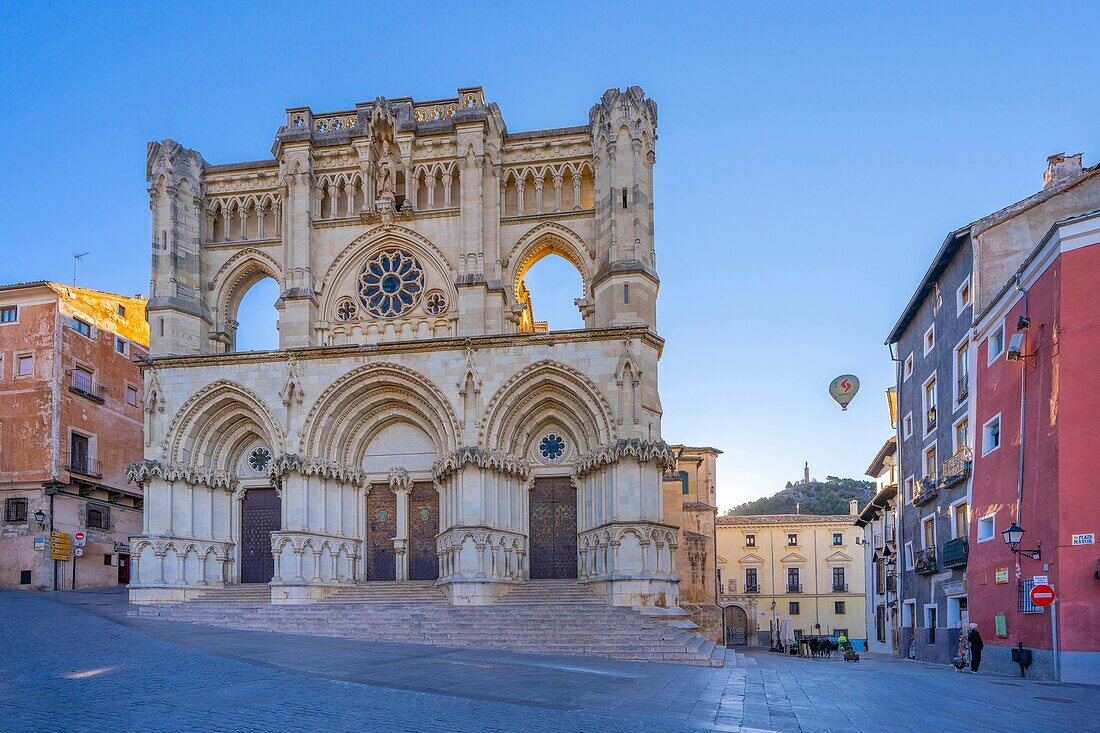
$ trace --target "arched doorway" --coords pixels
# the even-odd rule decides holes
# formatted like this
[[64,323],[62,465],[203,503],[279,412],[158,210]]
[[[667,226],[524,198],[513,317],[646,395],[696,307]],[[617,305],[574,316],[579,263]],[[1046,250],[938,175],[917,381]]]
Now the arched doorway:
[[436,537],[439,533],[439,493],[431,483],[415,483],[409,497],[408,530],[409,580],[436,580],[439,576],[439,564]]
[[725,642],[727,646],[748,645],[748,618],[745,610],[735,605],[726,607],[724,611],[725,621]]
[[272,551],[271,532],[281,530],[281,500],[274,488],[263,484],[248,488],[244,499],[241,504],[241,545],[240,549],[241,567],[241,583],[269,583],[274,575],[274,557]]

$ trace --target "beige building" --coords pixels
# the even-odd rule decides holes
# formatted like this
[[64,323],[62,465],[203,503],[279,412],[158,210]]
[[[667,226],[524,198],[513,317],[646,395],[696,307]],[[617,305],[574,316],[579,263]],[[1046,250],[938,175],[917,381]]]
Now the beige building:
[[[45,590],[127,584],[131,578],[129,536],[142,530],[142,494],[125,480],[126,465],[142,456],[142,377],[134,358],[144,356],[148,345],[145,300],[43,281],[0,286],[0,503],[4,504],[0,533],[0,586]],[[59,543],[57,560],[51,548],[51,537],[53,532],[69,538],[67,550]],[[85,547],[76,548],[76,533],[84,533]]]
[[673,445],[677,464],[664,475],[664,514],[666,521],[680,527],[680,540],[675,562],[681,577],[679,589],[680,606],[689,613],[704,635],[722,644],[722,622],[721,609],[717,606],[715,533],[716,501],[716,460],[722,452],[714,448]]
[[[153,234],[149,314],[153,359],[145,374],[147,421],[145,459],[130,472],[146,499],[145,527],[132,543],[138,560],[130,600],[145,603],[190,599],[214,585],[268,583],[273,603],[310,602],[366,580],[437,580],[453,604],[487,604],[531,578],[574,578],[616,605],[673,606],[679,598],[679,530],[666,516],[661,480],[676,458],[662,437],[657,373],[663,342],[656,332],[657,277],[652,194],[658,107],[637,87],[608,90],[578,126],[521,132],[509,130],[498,105],[473,86],[443,100],[376,99],[339,112],[289,108],[267,160],[213,164],[173,140],[149,144],[147,163]],[[524,281],[530,266],[546,256],[564,257],[581,275],[583,329],[545,333]],[[279,283],[279,349],[236,354],[237,309],[247,289],[264,277]]]
[[721,592],[718,600],[724,610],[727,645],[751,643],[769,645],[772,631],[782,619],[790,618],[797,635],[834,635],[843,632],[853,640],[866,640],[864,548],[861,543],[862,530],[854,526],[855,504],[853,500],[850,515],[782,515],[722,516],[717,518],[717,549]]

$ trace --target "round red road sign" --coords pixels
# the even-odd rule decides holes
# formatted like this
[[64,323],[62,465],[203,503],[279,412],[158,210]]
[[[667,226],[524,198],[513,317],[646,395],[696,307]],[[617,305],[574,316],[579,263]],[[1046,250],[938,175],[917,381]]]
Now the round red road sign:
[[74,535],[75,540],[79,541],[83,541],[85,538],[85,533],[83,532],[76,532]]
[[1037,606],[1043,607],[1051,605],[1054,601],[1056,597],[1056,593],[1052,586],[1045,584],[1040,584],[1033,587],[1030,592],[1030,601]]

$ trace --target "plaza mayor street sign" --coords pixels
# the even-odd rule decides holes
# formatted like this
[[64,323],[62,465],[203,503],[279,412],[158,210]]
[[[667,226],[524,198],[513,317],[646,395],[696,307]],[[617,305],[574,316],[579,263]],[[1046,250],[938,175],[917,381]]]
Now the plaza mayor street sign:
[[1033,586],[1030,592],[1030,599],[1033,604],[1040,607],[1050,606],[1055,601],[1056,595],[1052,586],[1043,584]]

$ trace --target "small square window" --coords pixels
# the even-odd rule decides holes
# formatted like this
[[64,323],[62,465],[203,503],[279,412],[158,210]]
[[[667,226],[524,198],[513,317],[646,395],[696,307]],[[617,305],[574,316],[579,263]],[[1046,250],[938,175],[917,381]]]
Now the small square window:
[[987,364],[992,364],[994,360],[1003,354],[1005,345],[1004,326],[1002,322],[990,335],[987,342]]
[[787,538],[787,546],[798,546],[798,537],[797,533],[788,533]]
[[120,317],[125,317],[127,312],[125,306],[120,303],[117,307],[117,312]]
[[961,315],[964,310],[972,304],[971,283],[971,278],[968,276],[960,286],[957,292],[957,314]]
[[935,324],[932,324],[925,333],[923,342],[924,346],[923,352],[926,356],[935,348]]
[[86,525],[89,528],[104,529],[109,529],[109,512],[107,507],[95,505],[88,505],[86,513]]
[[18,306],[8,306],[0,307],[0,323],[15,323],[18,319]]
[[912,503],[914,495],[915,481],[914,476],[909,476],[904,483],[904,498],[906,503]]
[[837,546],[843,545],[843,533],[832,533],[832,545]]
[[745,547],[756,547],[756,539],[755,534],[746,534],[745,539]]
[[19,355],[16,357],[15,370],[15,376],[21,377],[28,376],[32,376],[34,372],[34,359],[33,355]]
[[74,317],[72,321],[72,329],[77,332],[87,337],[91,338],[92,332],[92,328],[90,324],[78,318]]
[[995,536],[995,514],[990,514],[980,518],[977,523],[977,542],[983,542],[993,540]]
[[108,566],[112,565],[113,555],[105,553],[104,556],[104,566]]
[[846,601],[834,601],[834,613],[837,615],[842,615],[846,614]]
[[982,450],[984,456],[1000,447],[1001,441],[1001,422],[999,414],[984,424],[982,436]]
[[126,389],[126,401],[128,405],[134,406],[138,406],[138,391],[135,387],[127,386]]
[[125,355],[129,354],[129,344],[126,340],[116,336],[115,341],[115,350],[119,353]]
[[789,615],[799,615],[800,611],[800,602],[789,602]]
[[913,433],[913,422],[912,413],[907,413],[903,420],[903,438],[907,439],[911,437]]
[[913,373],[913,355],[911,352],[904,361],[903,366],[903,381],[904,381],[911,377]]
[[22,523],[27,522],[28,498],[10,498],[5,500],[5,521],[12,523]]

